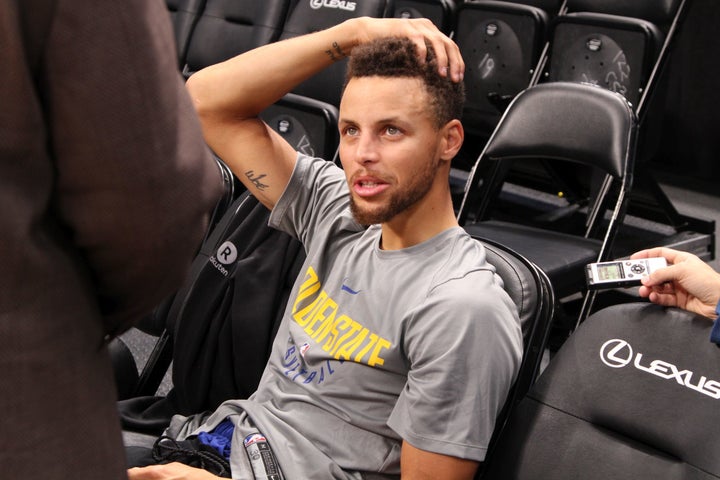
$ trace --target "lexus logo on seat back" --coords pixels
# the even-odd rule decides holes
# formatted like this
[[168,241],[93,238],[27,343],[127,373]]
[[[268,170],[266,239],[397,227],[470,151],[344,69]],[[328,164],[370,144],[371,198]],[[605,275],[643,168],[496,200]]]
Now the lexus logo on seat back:
[[310,0],[310,4],[311,8],[316,10],[322,8],[326,8],[339,9],[349,11],[356,11],[356,1],[340,0]]
[[600,348],[599,355],[603,363],[609,367],[616,369],[631,365],[638,370],[672,382],[717,400],[720,399],[720,381],[709,379],[704,375],[699,375],[690,370],[661,359],[644,359],[644,354],[639,352],[635,353],[627,341],[620,339],[612,339],[604,342]]
[[608,366],[614,368],[619,368],[624,367],[632,361],[633,356],[633,352],[632,348],[627,341],[619,339],[613,339],[605,342],[600,349],[600,356],[602,361]]

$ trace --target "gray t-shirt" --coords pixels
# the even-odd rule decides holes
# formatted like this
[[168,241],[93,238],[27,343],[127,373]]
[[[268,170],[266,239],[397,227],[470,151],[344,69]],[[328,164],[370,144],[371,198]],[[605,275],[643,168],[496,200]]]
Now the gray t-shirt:
[[290,182],[270,216],[270,224],[302,240],[308,256],[292,292],[266,368],[256,393],[249,399],[223,403],[202,429],[206,431],[229,416],[238,424],[232,447],[233,465],[247,464],[241,438],[254,426],[266,436],[287,478],[311,479],[390,478],[399,475],[402,438],[421,450],[482,461],[498,414],[517,371],[522,353],[522,337],[516,309],[485,257],[484,247],[456,226],[420,244],[399,251],[380,250],[380,226],[363,227],[353,220],[349,207],[349,195],[344,173],[332,163],[300,155]]

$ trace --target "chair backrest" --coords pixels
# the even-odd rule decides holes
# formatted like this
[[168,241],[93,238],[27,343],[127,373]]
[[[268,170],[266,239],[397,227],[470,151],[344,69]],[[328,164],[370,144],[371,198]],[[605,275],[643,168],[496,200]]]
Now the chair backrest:
[[466,99],[463,121],[469,133],[487,139],[509,103],[516,94],[528,87],[546,41],[546,29],[549,17],[547,12],[535,6],[491,0],[480,0],[461,4],[457,13],[454,39],[462,52],[466,65],[465,77]]
[[640,0],[629,2],[618,0],[567,0],[567,14],[557,18],[552,35],[551,63],[546,75],[552,81],[586,81],[620,92],[628,98],[635,107],[640,106],[654,91],[658,73],[667,56],[667,49],[684,10],[685,0]]
[[310,156],[318,157],[330,160],[334,157],[338,147],[339,135],[337,126],[339,113],[337,107],[328,103],[302,96],[289,93],[261,113],[260,117],[298,151]]
[[537,376],[546,342],[554,309],[554,292],[546,275],[529,260],[515,251],[488,238],[473,237],[484,245],[488,263],[494,266],[498,275],[502,278],[505,290],[517,306],[523,335],[524,350],[522,364],[511,396],[515,398],[525,394]]
[[206,0],[166,0],[166,4],[172,20],[176,43],[178,58],[178,67],[182,69],[185,63],[185,58],[188,42],[197,21],[204,7]]
[[187,47],[186,64],[183,73],[188,76],[204,67],[226,60],[234,56],[262,45],[276,41],[280,34],[289,6],[290,0],[206,0],[206,5],[194,28]]
[[683,0],[637,0],[633,1],[619,0],[567,0],[567,8],[568,12],[593,12],[640,19],[653,23],[666,33],[668,28],[673,21]]
[[502,278],[505,290],[517,306],[522,329],[524,350],[518,375],[496,421],[495,430],[488,449],[488,455],[492,455],[498,437],[508,417],[513,411],[519,401],[527,392],[538,376],[550,329],[555,303],[554,292],[546,275],[530,261],[515,251],[490,239],[474,237],[484,245],[488,263],[494,266],[498,275]]
[[[280,38],[282,40],[325,29],[352,18],[364,16],[375,17],[383,17],[386,9],[386,0],[367,0],[351,2],[335,2],[324,0],[303,0],[296,3],[291,9],[285,22]],[[345,67],[348,60],[342,60],[335,63],[293,89],[292,93],[312,98],[339,107],[344,79]]]
[[[637,123],[635,115],[624,98],[610,91],[588,85],[564,82],[553,82],[528,88],[517,96],[506,112],[471,172],[458,215],[461,224],[465,223],[473,212],[475,222],[489,219],[491,206],[496,202],[505,179],[508,163],[523,159],[542,159],[546,161],[560,161],[583,165],[600,170],[607,179],[589,207],[583,237],[598,236],[606,241],[613,236],[624,205],[624,195],[631,185]],[[613,213],[608,226],[604,225],[606,211]]]
[[490,480],[537,479],[549,480],[626,478],[636,480],[720,479],[720,437],[714,432],[720,421],[720,348],[708,341],[713,322],[678,309],[666,309],[646,303],[631,303],[609,307],[590,316],[563,346],[509,419],[483,477]]
[[553,28],[547,81],[574,81],[594,84],[622,94],[634,105],[638,105],[641,96],[644,91],[666,36],[654,24],[641,19],[597,13],[582,12],[564,15],[557,18]]
[[[458,221],[471,233],[494,239],[515,249],[535,263],[547,273],[559,299],[585,291],[585,264],[593,262],[607,260],[613,252],[612,248],[627,208],[627,194],[631,187],[637,128],[636,116],[625,98],[618,94],[598,87],[578,83],[554,82],[530,87],[517,96],[504,115],[470,173],[458,212]],[[591,184],[586,191],[578,192],[572,203],[555,195],[565,189],[565,182],[551,183],[544,192],[535,188],[520,192],[511,175],[527,164],[554,172],[579,167],[592,173],[597,172],[601,182]],[[584,317],[592,305],[591,298],[582,307],[580,316]]]
[[456,6],[454,2],[450,0],[388,0],[387,10],[385,14],[386,17],[403,18],[428,18],[442,31],[448,34],[452,31],[454,24],[454,17]]

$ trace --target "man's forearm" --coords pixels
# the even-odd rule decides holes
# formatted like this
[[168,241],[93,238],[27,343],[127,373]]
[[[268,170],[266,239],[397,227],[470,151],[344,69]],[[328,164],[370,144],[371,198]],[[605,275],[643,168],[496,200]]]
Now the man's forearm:
[[358,23],[363,21],[355,18],[325,30],[266,45],[247,52],[224,62],[205,68],[191,77],[187,84],[196,107],[201,116],[209,115],[225,118],[241,119],[254,117],[302,82],[333,63],[347,56],[357,42]]
[[449,75],[456,81],[461,81],[464,65],[457,45],[426,19],[400,19],[360,17],[349,20],[325,30],[257,48],[229,60],[202,70],[188,79],[187,86],[201,120],[205,140],[215,153],[227,163],[233,171],[267,208],[273,208],[291,177],[297,156],[295,149],[281,136],[259,119],[259,114],[299,84],[333,63],[351,54],[355,47],[381,37],[407,37],[415,43],[418,55],[424,61],[427,57],[427,44],[432,45],[436,55],[439,75]]

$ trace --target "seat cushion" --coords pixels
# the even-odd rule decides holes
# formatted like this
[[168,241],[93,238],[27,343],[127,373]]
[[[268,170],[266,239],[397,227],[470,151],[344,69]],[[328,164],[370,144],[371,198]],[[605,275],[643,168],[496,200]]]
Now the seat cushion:
[[601,241],[511,223],[496,221],[487,221],[463,226],[471,235],[486,238],[513,249],[534,263],[548,275],[557,297],[560,298],[577,292],[583,289],[585,285],[585,265],[596,261],[601,247]]

